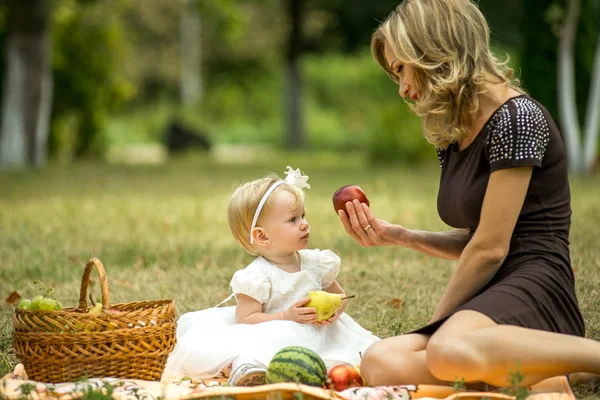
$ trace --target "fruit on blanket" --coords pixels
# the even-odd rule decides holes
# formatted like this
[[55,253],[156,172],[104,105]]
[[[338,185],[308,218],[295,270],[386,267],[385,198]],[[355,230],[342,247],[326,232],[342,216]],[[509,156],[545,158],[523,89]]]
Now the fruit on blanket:
[[317,313],[317,321],[321,322],[332,317],[336,311],[342,304],[342,300],[355,297],[355,295],[343,297],[335,293],[330,293],[323,291],[311,291],[308,296],[311,300],[303,306],[306,307],[315,308]]
[[354,367],[350,365],[343,364],[333,367],[328,373],[328,387],[336,391],[342,391],[350,387],[357,387],[364,386],[364,381],[359,371]]
[[358,186],[352,185],[347,185],[340,188],[334,193],[333,198],[333,203],[336,213],[340,210],[346,211],[346,206],[344,205],[348,202],[351,202],[355,199],[359,200],[360,203],[366,203],[369,207],[370,203],[362,189]]
[[327,370],[325,364],[318,354],[311,350],[300,346],[290,346],[282,349],[273,356],[267,368],[266,381],[268,384],[285,382],[300,383],[312,386],[323,387],[327,380]]

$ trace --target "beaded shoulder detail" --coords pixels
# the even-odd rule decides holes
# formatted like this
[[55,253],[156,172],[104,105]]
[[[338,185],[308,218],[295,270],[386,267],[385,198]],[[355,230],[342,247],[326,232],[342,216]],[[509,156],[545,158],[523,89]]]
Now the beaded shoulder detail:
[[[490,125],[490,132],[487,143],[489,151],[489,162],[493,163],[505,160],[523,160],[532,159],[541,161],[550,139],[550,129],[542,109],[529,98],[519,97],[504,105],[499,110]],[[512,103],[512,112],[512,116],[510,103]]]

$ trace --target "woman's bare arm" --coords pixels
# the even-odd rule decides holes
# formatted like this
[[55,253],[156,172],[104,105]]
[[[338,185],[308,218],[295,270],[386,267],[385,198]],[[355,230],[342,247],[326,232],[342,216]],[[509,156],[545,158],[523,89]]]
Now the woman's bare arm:
[[412,249],[424,254],[438,258],[454,260],[458,260],[469,241],[469,231],[466,229],[455,229],[450,231],[440,232],[432,232],[416,230],[408,230],[407,234],[407,238],[405,242],[400,244],[406,247]]
[[[406,247],[427,255],[439,258],[458,260],[463,250],[469,241],[469,232],[465,229],[458,229],[442,232],[433,232],[407,229],[402,226],[386,222],[375,217],[367,204],[361,204],[356,200],[346,204],[348,215],[342,210],[337,212],[347,233],[351,236],[360,244],[365,247],[394,245]],[[367,230],[363,228],[370,226]]]

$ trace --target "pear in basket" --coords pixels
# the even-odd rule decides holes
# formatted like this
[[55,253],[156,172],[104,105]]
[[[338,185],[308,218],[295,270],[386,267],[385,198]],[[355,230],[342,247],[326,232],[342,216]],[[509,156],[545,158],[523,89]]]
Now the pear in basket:
[[94,314],[98,314],[102,313],[102,304],[100,303],[98,303],[89,308],[88,313]]
[[[101,303],[97,303],[88,309],[88,313],[93,314],[101,314],[102,312],[102,305]],[[93,327],[83,325],[83,331],[86,332],[94,332],[96,329]]]

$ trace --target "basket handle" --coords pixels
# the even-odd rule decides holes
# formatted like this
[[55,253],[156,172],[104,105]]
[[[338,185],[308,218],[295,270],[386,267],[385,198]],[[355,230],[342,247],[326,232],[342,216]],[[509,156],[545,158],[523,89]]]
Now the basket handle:
[[102,300],[102,309],[109,309],[109,287],[104,267],[100,260],[96,258],[93,258],[88,261],[82,279],[79,303],[79,311],[86,312],[87,308],[87,294],[90,276],[93,267],[97,267],[96,268],[100,281]]

